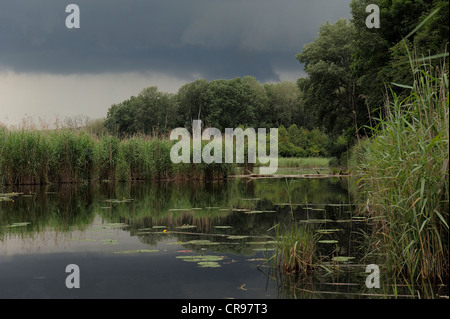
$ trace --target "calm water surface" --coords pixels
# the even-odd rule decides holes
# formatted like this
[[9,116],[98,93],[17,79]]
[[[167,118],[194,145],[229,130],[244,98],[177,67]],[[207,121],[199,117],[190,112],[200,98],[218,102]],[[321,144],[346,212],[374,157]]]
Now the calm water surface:
[[[360,231],[366,228],[368,223],[354,214],[345,179],[285,179],[233,180],[217,182],[105,184],[100,185],[31,187],[0,189],[0,193],[7,194],[0,202],[0,298],[275,298],[358,298],[365,290],[365,266],[359,263]],[[334,256],[350,256],[355,258],[342,264],[338,271],[325,268],[306,278],[300,278],[275,271],[265,262],[274,252],[274,224],[289,225],[293,221],[306,224],[326,242],[319,243],[319,254],[327,260]],[[66,267],[70,264],[77,264],[80,270],[80,289],[66,288]]]

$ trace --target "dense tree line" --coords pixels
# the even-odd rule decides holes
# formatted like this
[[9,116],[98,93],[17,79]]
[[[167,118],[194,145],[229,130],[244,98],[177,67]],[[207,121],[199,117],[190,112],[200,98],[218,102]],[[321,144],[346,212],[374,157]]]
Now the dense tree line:
[[[448,51],[449,23],[449,0],[353,0],[350,6],[353,19],[349,21],[342,19],[333,24],[327,23],[322,25],[314,41],[304,46],[303,51],[296,56],[300,63],[304,63],[308,77],[299,79],[298,84],[302,92],[301,105],[304,110],[310,110],[310,124],[323,126],[328,133],[335,134],[347,132],[347,136],[365,135],[371,132],[364,129],[364,125],[371,125],[371,118],[379,116],[385,101],[386,93],[394,92],[399,95],[407,95],[411,91],[404,87],[412,85],[413,75],[409,62],[410,56],[429,57]],[[366,7],[370,4],[377,4],[380,9],[380,28],[366,28]],[[422,22],[426,22],[417,32],[411,33]]]
[[221,79],[208,82],[204,79],[197,80],[186,84],[180,88],[176,94],[170,94],[158,91],[157,87],[148,87],[136,96],[110,107],[105,124],[109,131],[120,136],[132,135],[137,133],[152,134],[164,134],[176,127],[182,127],[191,128],[193,120],[200,119],[205,127],[215,127],[221,130],[228,127],[235,128],[239,126],[259,128],[279,127],[281,125],[288,127],[294,124],[303,126],[306,118],[303,114],[300,105],[300,92],[294,82],[266,83],[262,84],[252,77],[246,77],[227,80]]
[[[327,23],[321,26],[317,37],[310,43],[306,44],[296,58],[304,64],[307,77],[299,79],[296,83],[287,81],[276,83],[261,83],[251,76],[226,80],[222,79],[211,81],[201,79],[185,84],[174,94],[161,92],[155,87],[146,88],[137,96],[110,107],[105,124],[108,131],[121,137],[137,134],[166,134],[175,127],[191,128],[193,119],[200,119],[205,127],[215,127],[219,129],[242,127],[279,127],[279,147],[281,156],[340,156],[358,137],[371,134],[366,128],[373,124],[371,119],[381,116],[386,93],[390,90],[399,95],[409,93],[407,86],[413,81],[409,60],[410,55],[432,56],[446,51],[448,47],[449,23],[449,0],[353,0],[350,6],[353,19],[349,21],[341,19],[333,24]],[[381,28],[368,29],[365,23],[368,14],[365,10],[368,4],[376,4],[380,7]],[[422,21],[426,22],[417,32],[411,33]]]

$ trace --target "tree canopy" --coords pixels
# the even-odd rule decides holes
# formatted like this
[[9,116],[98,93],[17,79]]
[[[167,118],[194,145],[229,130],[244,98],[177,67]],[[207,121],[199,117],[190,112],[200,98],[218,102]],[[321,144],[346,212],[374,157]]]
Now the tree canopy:
[[[242,127],[265,128],[279,127],[280,150],[287,156],[309,156],[318,155],[339,157],[346,148],[362,135],[370,135],[370,130],[366,130],[374,116],[383,116],[382,109],[386,92],[391,89],[397,95],[407,93],[412,77],[409,61],[411,55],[431,56],[448,51],[449,21],[449,0],[353,0],[350,5],[352,20],[340,19],[333,23],[327,22],[321,26],[315,39],[309,43],[296,55],[296,59],[303,64],[307,76],[295,82],[261,83],[251,76],[208,81],[203,78],[183,85],[176,94],[160,92],[156,87],[145,88],[139,94],[110,107],[105,124],[109,132],[122,137],[139,133],[148,134],[166,134],[177,126],[191,129],[193,120],[199,119],[205,127],[215,127],[219,129]],[[365,9],[371,3],[380,7],[380,28],[368,29],[365,22],[368,14]]]

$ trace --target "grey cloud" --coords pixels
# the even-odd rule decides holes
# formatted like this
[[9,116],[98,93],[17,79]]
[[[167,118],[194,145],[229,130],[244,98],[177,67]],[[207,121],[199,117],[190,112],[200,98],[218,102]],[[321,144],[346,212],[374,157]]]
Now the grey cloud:
[[291,70],[302,67],[295,59],[295,54],[317,34],[318,27],[327,21],[334,21],[341,17],[349,17],[349,0],[191,0],[157,0],[153,1],[135,0],[73,0],[81,9],[81,28],[68,30],[64,24],[66,16],[65,7],[69,2],[57,0],[0,0],[0,68],[23,72],[67,74],[118,72],[160,72],[186,79],[198,74],[209,79],[253,75],[262,81],[278,79],[275,70]]

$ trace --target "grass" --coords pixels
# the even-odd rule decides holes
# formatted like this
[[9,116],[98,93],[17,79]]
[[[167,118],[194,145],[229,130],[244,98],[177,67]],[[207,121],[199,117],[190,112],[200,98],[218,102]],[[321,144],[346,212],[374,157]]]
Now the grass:
[[414,65],[413,69],[415,80],[408,97],[401,99],[394,94],[391,102],[386,105],[386,118],[378,119],[378,125],[373,128],[374,136],[366,140],[354,150],[351,162],[352,169],[357,175],[358,191],[364,203],[362,209],[370,216],[379,220],[370,252],[370,256],[378,256],[388,267],[395,281],[423,287],[429,287],[448,282],[449,261],[448,239],[449,197],[448,163],[449,157],[449,114],[448,71],[444,73],[445,67],[433,68],[422,63]]
[[100,137],[82,131],[71,129],[61,129],[49,131],[42,131],[30,129],[8,130],[0,127],[0,185],[6,185],[64,183],[82,183],[94,181],[121,181],[175,179],[211,179],[226,177],[234,168],[234,164],[174,164],[170,158],[170,151],[174,142],[167,139],[137,136],[121,140],[113,136],[105,135]]
[[275,227],[276,253],[272,258],[274,267],[282,269],[285,273],[296,273],[306,275],[310,273],[317,264],[316,247],[318,238],[310,228],[309,230],[309,225],[300,225],[293,221],[289,226],[285,226],[282,229],[278,223]]

